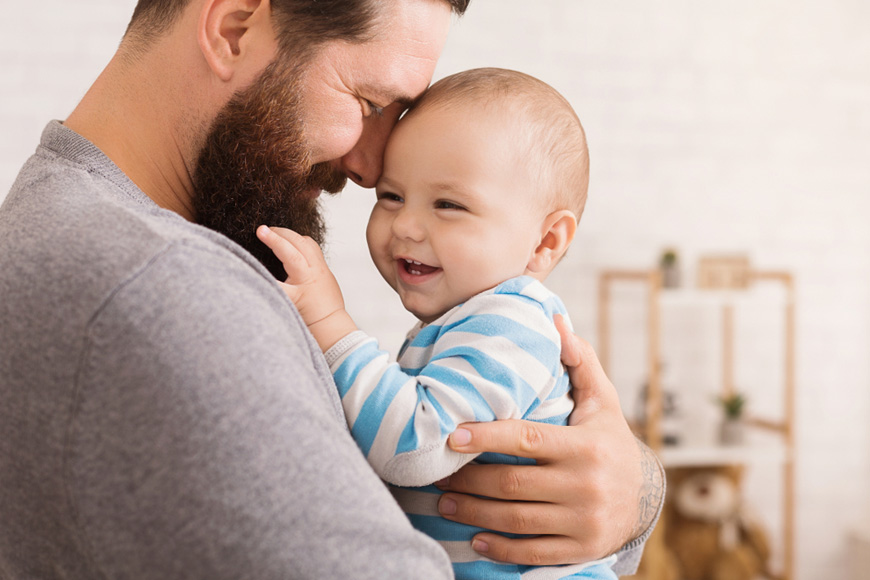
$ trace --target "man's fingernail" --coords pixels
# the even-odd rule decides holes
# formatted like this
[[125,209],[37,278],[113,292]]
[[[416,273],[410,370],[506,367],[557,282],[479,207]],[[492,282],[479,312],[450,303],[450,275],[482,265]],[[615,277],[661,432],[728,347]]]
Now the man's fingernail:
[[481,553],[485,553],[489,551],[489,547],[488,543],[478,539],[474,539],[472,543],[472,547],[476,552]]
[[450,435],[451,441],[455,446],[467,446],[471,441],[471,432],[465,429],[460,428],[456,430]]
[[439,512],[443,515],[455,515],[457,511],[457,504],[453,499],[447,498],[442,497],[438,505]]

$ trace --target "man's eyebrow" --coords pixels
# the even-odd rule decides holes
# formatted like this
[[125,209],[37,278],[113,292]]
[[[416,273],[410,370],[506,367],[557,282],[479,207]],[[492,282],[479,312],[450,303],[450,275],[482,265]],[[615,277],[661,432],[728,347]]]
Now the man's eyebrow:
[[391,94],[387,96],[389,97],[391,103],[397,103],[401,105],[406,109],[410,108],[414,104],[417,99],[411,97],[406,94]]
[[417,98],[413,97],[406,92],[397,87],[382,86],[375,84],[368,87],[370,92],[374,96],[371,98],[376,98],[387,105],[395,103],[400,104],[407,109],[416,102]]

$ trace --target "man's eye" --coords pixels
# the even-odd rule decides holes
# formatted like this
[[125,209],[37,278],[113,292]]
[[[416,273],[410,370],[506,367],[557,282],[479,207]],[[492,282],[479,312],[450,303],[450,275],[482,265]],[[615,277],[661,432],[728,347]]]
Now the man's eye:
[[364,117],[374,116],[379,117],[383,116],[384,107],[380,107],[376,105],[367,99],[362,99],[364,104]]

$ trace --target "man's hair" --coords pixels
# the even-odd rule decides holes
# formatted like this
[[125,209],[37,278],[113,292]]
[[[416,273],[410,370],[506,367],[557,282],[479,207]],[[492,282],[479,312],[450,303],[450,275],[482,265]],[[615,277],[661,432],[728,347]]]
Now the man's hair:
[[[384,10],[384,0],[271,0],[272,13],[276,20],[280,47],[285,54],[307,49],[332,40],[339,40],[357,43],[370,39],[378,17]],[[168,32],[177,21],[190,0],[138,0],[125,37],[134,41],[138,50],[145,48],[150,42]],[[463,15],[471,0],[439,0],[449,4],[454,14]]]
[[518,135],[511,137],[517,148],[518,153],[516,161],[525,163],[539,187],[537,191],[548,197],[544,201],[554,209],[568,209],[574,212],[578,222],[585,207],[589,178],[589,156],[584,129],[578,117],[568,101],[557,91],[546,83],[526,74],[510,70],[494,68],[479,68],[465,71],[446,77],[433,84],[418,100],[406,115],[413,115],[429,108],[476,107],[481,111],[490,107],[507,112]]

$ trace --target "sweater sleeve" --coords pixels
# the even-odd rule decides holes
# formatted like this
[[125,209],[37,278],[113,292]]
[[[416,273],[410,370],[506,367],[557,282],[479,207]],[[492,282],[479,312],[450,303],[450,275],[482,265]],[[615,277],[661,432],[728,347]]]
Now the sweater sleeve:
[[430,484],[454,472],[476,456],[450,451],[446,438],[461,422],[527,418],[564,420],[572,408],[567,381],[560,360],[559,336],[550,317],[538,301],[520,295],[491,293],[476,296],[438,321],[423,328],[406,346],[401,357],[402,366],[390,362],[388,354],[380,350],[375,340],[358,334],[350,336],[344,353],[327,353],[352,435],[374,469],[385,481],[402,486],[420,486]]
[[418,571],[421,578],[453,578],[448,559],[435,543],[413,529],[349,437],[326,363],[298,315],[273,281],[254,274],[249,266],[192,248],[171,247],[113,293],[91,323],[79,373],[77,401],[68,434],[68,496],[77,513],[77,537],[87,547],[100,577],[171,578],[340,578],[375,579]]

